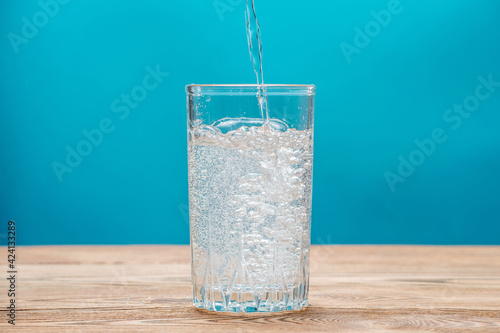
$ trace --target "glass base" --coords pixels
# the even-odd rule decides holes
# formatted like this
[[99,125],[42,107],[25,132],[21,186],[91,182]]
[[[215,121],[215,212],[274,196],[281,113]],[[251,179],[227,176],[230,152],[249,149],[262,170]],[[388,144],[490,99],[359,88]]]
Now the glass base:
[[239,292],[226,295],[222,292],[217,291],[206,293],[204,299],[194,298],[193,305],[198,308],[219,312],[244,313],[253,313],[258,312],[262,313],[269,312],[294,311],[302,309],[308,305],[308,301],[304,294],[305,288],[296,287],[294,291],[265,292],[258,296],[252,293]]

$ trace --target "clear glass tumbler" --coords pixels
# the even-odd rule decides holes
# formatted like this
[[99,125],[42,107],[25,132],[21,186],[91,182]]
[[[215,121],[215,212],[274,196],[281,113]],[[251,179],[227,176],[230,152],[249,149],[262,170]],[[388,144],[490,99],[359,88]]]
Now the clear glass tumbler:
[[[271,312],[300,309],[308,304],[313,148],[313,118],[315,85],[268,85],[260,86],[254,85],[188,85],[187,89],[190,238],[192,261],[193,302],[196,307],[213,311],[234,312]],[[262,112],[257,96],[262,87],[267,95],[267,112]]]

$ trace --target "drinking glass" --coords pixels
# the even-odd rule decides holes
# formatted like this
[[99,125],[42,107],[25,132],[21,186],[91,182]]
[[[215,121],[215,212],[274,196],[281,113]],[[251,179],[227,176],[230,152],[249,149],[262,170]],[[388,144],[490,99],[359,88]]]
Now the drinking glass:
[[315,85],[194,85],[187,85],[189,204],[193,299],[194,306],[212,311],[233,312],[273,312],[300,309],[308,305],[313,149],[313,118]]

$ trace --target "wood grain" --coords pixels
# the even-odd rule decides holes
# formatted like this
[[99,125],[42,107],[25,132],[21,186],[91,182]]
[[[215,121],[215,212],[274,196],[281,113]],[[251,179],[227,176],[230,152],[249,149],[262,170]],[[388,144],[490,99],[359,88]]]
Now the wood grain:
[[[430,331],[439,332],[500,332],[500,247],[365,246],[313,246],[311,253],[310,306],[303,311],[277,314],[223,314],[197,310],[191,305],[190,256],[188,246],[52,246],[48,247],[21,247],[17,248],[18,280],[16,327],[7,324],[7,309],[2,305],[0,331],[41,332],[241,332],[384,332],[391,331],[414,332]],[[3,281],[0,302],[5,305],[9,302],[6,296],[7,284]]]

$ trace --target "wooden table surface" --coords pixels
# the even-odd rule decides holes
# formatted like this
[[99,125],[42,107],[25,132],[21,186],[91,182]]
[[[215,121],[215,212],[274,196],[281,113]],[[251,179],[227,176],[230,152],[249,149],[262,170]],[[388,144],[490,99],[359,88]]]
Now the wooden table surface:
[[311,253],[310,306],[303,311],[274,314],[223,314],[197,310],[191,304],[190,255],[188,246],[51,246],[47,247],[18,247],[16,256],[18,273],[16,301],[17,307],[15,326],[7,324],[7,284],[2,282],[0,331],[43,332],[239,332],[263,331],[268,332],[381,332],[397,330],[404,332],[436,331],[441,332],[500,332],[500,247],[364,246],[313,246]]

